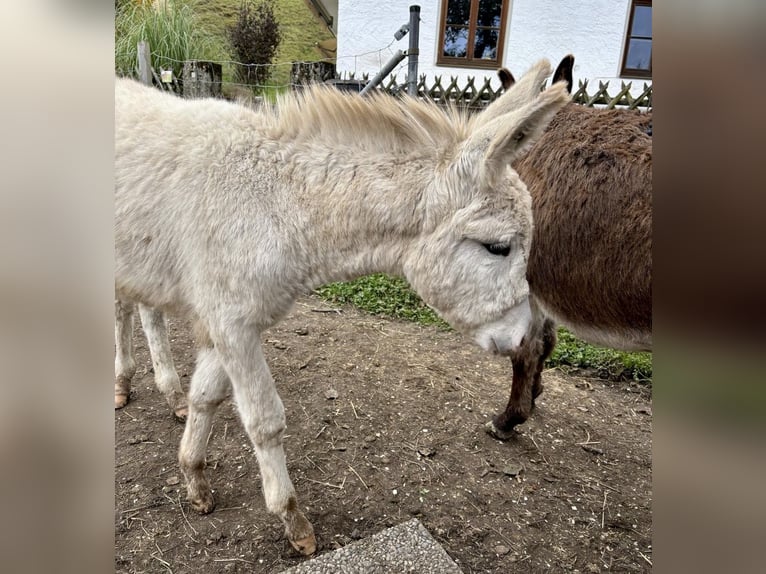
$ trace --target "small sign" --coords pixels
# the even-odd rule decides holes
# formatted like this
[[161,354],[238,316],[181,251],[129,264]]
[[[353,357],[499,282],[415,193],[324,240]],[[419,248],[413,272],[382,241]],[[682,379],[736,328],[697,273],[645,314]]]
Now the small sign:
[[168,70],[161,69],[161,81],[164,83],[172,83],[173,79],[173,73],[172,69],[168,69]]

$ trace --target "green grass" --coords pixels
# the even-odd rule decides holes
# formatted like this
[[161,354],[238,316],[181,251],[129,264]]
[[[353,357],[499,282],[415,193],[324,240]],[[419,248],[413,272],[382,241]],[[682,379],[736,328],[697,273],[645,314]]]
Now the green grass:
[[547,367],[559,366],[579,368],[593,370],[597,376],[611,380],[626,380],[649,381],[652,377],[652,353],[631,353],[593,346],[577,338],[565,329],[560,328],[558,332],[558,342],[551,356],[546,363]]
[[[329,284],[317,289],[317,293],[328,302],[339,304],[349,304],[371,314],[412,321],[425,325],[433,325],[448,331],[450,327],[442,320],[411,290],[406,281],[382,274],[377,274],[363,277],[351,282]],[[589,370],[599,377],[611,380],[630,380],[649,381],[652,377],[652,353],[628,353],[592,346],[578,339],[564,329],[559,329],[557,346],[546,363],[546,367],[569,367]]]
[[447,331],[450,327],[433,312],[411,289],[403,279],[392,277],[382,274],[376,274],[363,277],[351,282],[329,284],[317,289],[317,293],[328,301],[339,304],[350,304],[366,312],[391,318],[408,320],[425,325],[434,325]]

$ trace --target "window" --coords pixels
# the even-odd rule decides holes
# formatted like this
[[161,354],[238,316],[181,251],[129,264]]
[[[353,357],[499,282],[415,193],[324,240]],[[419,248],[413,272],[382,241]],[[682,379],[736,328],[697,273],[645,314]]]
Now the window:
[[652,0],[632,0],[628,28],[624,50],[621,74],[623,76],[643,78],[651,78],[652,74]]
[[507,15],[507,0],[442,0],[440,23],[439,46],[436,64],[496,69],[502,63],[502,51]]

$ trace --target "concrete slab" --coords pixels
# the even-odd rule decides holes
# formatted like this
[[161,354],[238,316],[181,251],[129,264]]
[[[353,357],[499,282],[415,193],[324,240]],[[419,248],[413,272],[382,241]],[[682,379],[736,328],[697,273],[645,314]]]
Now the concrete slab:
[[355,542],[286,570],[281,574],[463,574],[462,571],[441,546],[416,518],[387,529],[365,539]]

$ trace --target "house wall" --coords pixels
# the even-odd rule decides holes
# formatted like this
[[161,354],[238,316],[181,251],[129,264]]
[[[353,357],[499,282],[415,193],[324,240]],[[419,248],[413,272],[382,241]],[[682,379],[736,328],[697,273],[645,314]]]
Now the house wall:
[[[546,56],[554,66],[569,52],[575,55],[574,80],[588,79],[594,88],[599,80],[610,80],[612,87],[619,87],[620,80],[633,81],[633,93],[639,93],[646,80],[618,77],[629,14],[630,0],[511,0],[503,53],[503,64],[518,77],[538,59]],[[409,34],[399,41],[394,40],[393,33],[409,20],[409,7],[418,0],[338,0],[338,39],[337,70],[342,73],[353,73],[359,78],[365,73],[373,77],[398,49],[408,50]],[[491,78],[493,87],[500,87],[494,70],[436,66],[440,0],[421,0],[419,75],[425,74],[430,79],[441,74],[443,85],[453,76],[463,79],[474,75],[479,86],[485,77]],[[395,70],[398,82],[405,83],[407,64],[406,58]]]

